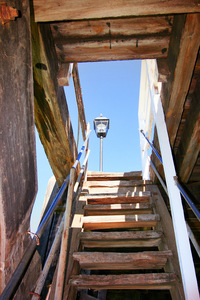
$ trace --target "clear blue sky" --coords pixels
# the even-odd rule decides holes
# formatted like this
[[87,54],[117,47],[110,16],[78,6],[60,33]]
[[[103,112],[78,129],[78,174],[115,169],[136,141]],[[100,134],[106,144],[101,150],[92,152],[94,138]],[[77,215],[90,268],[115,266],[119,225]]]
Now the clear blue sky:
[[[95,63],[79,63],[78,68],[86,117],[86,121],[90,123],[92,131],[90,137],[89,147],[91,151],[89,158],[89,162],[88,169],[94,171],[99,171],[99,165],[100,141],[97,137],[93,129],[93,119],[102,115],[110,119],[110,128],[106,137],[103,141],[103,171],[108,172],[116,172],[141,171],[141,161],[139,141],[138,120],[138,111],[141,61],[134,61],[101,62]],[[48,181],[52,174],[52,172],[45,155],[37,134],[36,135],[37,160],[38,176],[38,192],[36,202],[31,221],[32,231],[36,230],[37,224],[44,198]],[[65,92],[71,119],[72,124],[74,131],[75,140],[77,140],[78,114],[72,78],[69,87],[65,87]],[[80,131],[79,151],[82,145],[81,130]]]

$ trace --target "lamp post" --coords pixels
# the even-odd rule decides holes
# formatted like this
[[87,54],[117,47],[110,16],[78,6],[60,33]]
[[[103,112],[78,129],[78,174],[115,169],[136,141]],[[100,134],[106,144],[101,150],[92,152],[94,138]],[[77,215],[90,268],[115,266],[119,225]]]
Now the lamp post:
[[107,134],[109,127],[109,120],[108,118],[102,117],[102,113],[99,118],[98,116],[95,120],[94,118],[94,129],[98,138],[100,138],[100,170],[102,173],[103,165],[103,157],[102,159],[103,153],[103,138],[105,138]]

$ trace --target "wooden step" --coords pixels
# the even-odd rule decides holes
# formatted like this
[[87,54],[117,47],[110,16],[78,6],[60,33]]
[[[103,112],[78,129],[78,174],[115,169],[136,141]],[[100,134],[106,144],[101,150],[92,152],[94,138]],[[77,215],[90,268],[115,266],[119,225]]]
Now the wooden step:
[[87,195],[87,200],[88,204],[116,204],[135,203],[149,203],[151,195],[151,193],[149,192],[132,192],[130,193],[121,193],[111,194],[107,193],[95,194],[91,194]]
[[136,231],[102,232],[81,232],[79,236],[82,244],[84,247],[93,248],[103,248],[126,247],[154,247],[159,245],[162,237],[163,236],[162,232],[154,231],[151,230],[147,231]]
[[120,173],[101,172],[100,172],[88,171],[87,174],[87,180],[90,181],[99,181],[104,180],[102,181],[109,180],[141,180],[142,178],[142,173],[141,171],[137,171]]
[[127,228],[148,227],[155,227],[158,221],[160,220],[159,215],[155,214],[143,214],[139,215],[123,215],[101,216],[86,216],[82,218],[83,226],[85,230],[105,229],[116,228]]
[[146,269],[162,269],[165,265],[167,261],[168,257],[172,256],[172,252],[169,250],[167,251],[153,251],[133,253],[126,253],[104,252],[79,252],[73,253],[73,259],[79,262],[82,269],[95,270],[136,270],[141,269],[139,270]]
[[92,205],[90,204],[85,206],[84,209],[84,213],[86,216],[97,215],[115,215],[126,214],[124,215],[133,214],[151,214],[153,209],[151,204],[143,203],[128,203],[124,204],[109,204],[101,205],[103,204],[96,205]]
[[152,181],[148,180],[114,180],[112,181],[86,181],[88,182],[84,183],[84,187],[93,188],[99,187],[100,188],[109,188],[116,187],[120,189],[120,188],[127,187],[132,187],[141,186],[145,185],[152,184]]
[[153,289],[157,290],[170,289],[176,284],[177,278],[174,273],[152,273],[148,274],[134,274],[112,275],[78,275],[72,276],[68,283],[72,286],[74,286],[78,289],[93,289],[97,290],[104,289]]

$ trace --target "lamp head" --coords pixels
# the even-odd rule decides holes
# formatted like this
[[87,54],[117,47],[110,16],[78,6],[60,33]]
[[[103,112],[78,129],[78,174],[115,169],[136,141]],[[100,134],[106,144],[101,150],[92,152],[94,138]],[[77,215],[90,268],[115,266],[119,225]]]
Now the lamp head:
[[109,119],[105,117],[101,116],[103,115],[101,113],[100,117],[95,118],[93,122],[94,122],[94,129],[98,138],[102,137],[105,138],[107,134],[109,127]]

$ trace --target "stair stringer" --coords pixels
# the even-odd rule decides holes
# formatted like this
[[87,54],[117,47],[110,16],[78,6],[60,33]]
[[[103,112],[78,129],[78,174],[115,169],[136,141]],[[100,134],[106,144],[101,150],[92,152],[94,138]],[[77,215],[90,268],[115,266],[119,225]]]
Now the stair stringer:
[[152,201],[154,204],[155,213],[159,214],[160,216],[160,222],[157,224],[156,229],[158,230],[162,230],[163,232],[163,236],[162,241],[159,245],[158,247],[160,251],[167,250],[171,250],[173,254],[173,256],[169,258],[167,263],[164,269],[165,269],[166,272],[172,272],[176,274],[177,276],[177,283],[175,287],[170,290],[171,295],[173,300],[185,299],[181,277],[181,273],[178,259],[178,255],[176,246],[174,230],[173,228],[172,221],[170,214],[168,210],[161,194],[157,186],[155,185],[150,185],[152,186],[148,186],[148,190],[151,192],[152,196]]

